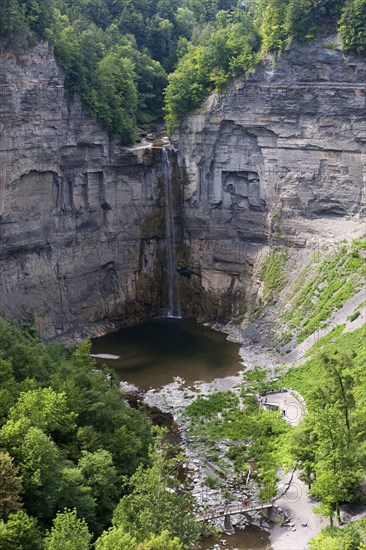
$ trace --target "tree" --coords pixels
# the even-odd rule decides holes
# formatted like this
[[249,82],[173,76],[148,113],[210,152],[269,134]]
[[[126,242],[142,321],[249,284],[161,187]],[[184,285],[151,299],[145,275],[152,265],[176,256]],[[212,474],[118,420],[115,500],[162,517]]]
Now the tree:
[[49,520],[52,516],[56,505],[60,471],[62,464],[58,449],[54,441],[45,434],[38,428],[30,426],[28,419],[21,419],[15,422],[11,419],[3,427],[0,434],[3,444],[11,453],[15,457],[16,463],[22,476],[24,491],[24,500],[27,510],[32,514],[43,520]]
[[139,467],[135,474],[131,478],[129,484],[132,489],[131,494],[123,496],[115,511],[113,517],[113,524],[117,527],[121,527],[124,532],[128,532],[140,542],[153,535],[158,536],[165,530],[169,531],[172,537],[178,537],[186,549],[192,547],[197,540],[200,530],[194,516],[192,498],[181,488],[177,478],[177,470],[182,457],[171,459],[167,457],[168,449],[160,436],[156,441],[155,449],[151,451],[151,457],[152,465],[148,468]]
[[76,414],[70,411],[68,405],[65,392],[57,393],[50,387],[48,388],[40,388],[26,392],[22,392],[15,405],[9,412],[9,418],[16,421],[22,418],[28,418],[32,426],[40,428],[43,432],[54,436],[58,436],[69,433],[74,430],[76,426],[75,422]]
[[20,510],[15,513],[9,515],[7,522],[0,520],[0,550],[43,550],[43,545],[40,530],[36,519],[27,515],[26,511]]
[[79,517],[84,518],[91,530],[97,525],[96,515],[96,501],[93,497],[91,486],[86,485],[84,475],[78,467],[70,466],[65,466],[61,471],[59,481],[57,496],[57,504],[56,509],[62,510],[75,508]]
[[0,359],[0,425],[6,420],[10,407],[14,405],[18,392],[18,388],[14,376],[11,362]]
[[317,536],[309,541],[311,550],[364,550],[366,546],[364,541],[366,540],[366,520],[360,520],[338,529],[329,527],[324,528]]
[[112,527],[107,531],[103,532],[95,544],[95,550],[134,550],[136,547],[136,539],[131,535],[123,530],[122,527]]
[[340,503],[350,500],[362,475],[362,466],[363,462],[361,442],[363,431],[359,431],[359,426],[354,417],[355,401],[353,388],[354,380],[350,373],[352,368],[352,358],[336,351],[331,355],[321,353],[318,357],[319,383],[317,387],[310,395],[307,401],[309,413],[302,423],[298,426],[294,440],[293,452],[303,470],[303,477],[309,484],[313,483],[311,491],[322,503],[319,509],[320,513],[328,515],[332,526],[335,512],[339,516],[339,509]]
[[292,438],[291,452],[296,458],[297,465],[301,471],[299,476],[301,480],[305,482],[310,489],[314,481],[317,445],[317,435],[313,428],[312,424],[308,422],[302,422],[293,433]]
[[120,139],[122,143],[127,144],[134,141],[135,117],[137,106],[137,97],[136,76],[133,63],[129,59],[119,56],[117,52],[109,51],[99,63],[96,69],[97,89],[97,97],[96,112],[97,116],[104,126],[107,128],[111,135]]
[[14,466],[12,457],[6,452],[0,451],[0,518],[7,518],[9,514],[18,510],[22,505],[20,494],[22,490],[22,480],[17,474],[17,470]]
[[96,515],[97,521],[96,530],[101,532],[104,526],[110,522],[112,512],[118,500],[119,493],[118,489],[117,472],[113,464],[112,456],[107,450],[99,450],[93,453],[83,451],[78,466],[84,479],[84,484],[89,487],[96,504]]
[[343,10],[342,15],[339,21],[339,33],[341,37],[344,49],[347,51],[352,51],[360,55],[366,55],[366,0],[348,0],[345,4]]
[[262,37],[262,51],[265,52],[269,51],[280,52],[283,48],[284,42],[286,38],[285,21],[285,13],[287,2],[287,0],[269,0],[267,5],[263,13],[262,23],[260,29],[260,33]]
[[16,51],[24,49],[32,43],[31,34],[27,24],[24,10],[20,5],[18,0],[3,0],[1,7],[0,28],[0,36],[5,42],[6,46]]
[[294,38],[302,42],[313,39],[316,35],[317,28],[316,27],[315,13],[314,0],[290,0],[286,10],[285,21],[285,30],[290,39]]
[[52,529],[45,539],[45,550],[88,550],[90,547],[91,538],[86,522],[82,519],[78,519],[75,508],[74,510],[66,510],[63,512],[57,514],[54,520]]
[[145,541],[137,546],[137,550],[183,550],[183,546],[178,537],[171,538],[169,531],[165,530],[159,535],[152,536],[149,540]]

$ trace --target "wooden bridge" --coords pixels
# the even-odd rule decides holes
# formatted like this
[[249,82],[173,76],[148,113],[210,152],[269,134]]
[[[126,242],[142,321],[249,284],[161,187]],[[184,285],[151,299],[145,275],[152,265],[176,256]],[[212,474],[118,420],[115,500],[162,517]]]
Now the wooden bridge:
[[213,508],[206,511],[197,516],[198,521],[206,521],[212,519],[250,512],[260,510],[268,509],[273,507],[273,502],[268,502],[259,504],[253,503],[245,504],[233,506],[226,506]]

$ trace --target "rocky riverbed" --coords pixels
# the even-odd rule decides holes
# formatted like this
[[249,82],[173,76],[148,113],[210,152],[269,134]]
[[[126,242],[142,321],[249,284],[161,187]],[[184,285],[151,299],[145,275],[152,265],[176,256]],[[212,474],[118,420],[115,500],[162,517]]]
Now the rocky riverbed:
[[[122,390],[136,393],[139,401],[150,408],[157,409],[171,416],[178,428],[182,447],[187,458],[185,466],[192,493],[201,512],[221,506],[228,505],[228,495],[230,495],[230,506],[240,505],[246,499],[253,504],[257,502],[258,486],[255,481],[250,479],[239,479],[230,468],[230,463],[224,459],[229,446],[229,442],[219,442],[211,450],[219,457],[221,466],[208,460],[204,443],[191,432],[185,409],[199,396],[208,396],[216,392],[231,391],[240,397],[240,387],[245,379],[245,372],[259,365],[267,370],[270,378],[274,376],[274,370],[279,359],[269,351],[254,346],[249,348],[242,347],[241,356],[246,365],[237,375],[216,379],[210,382],[199,381],[188,385],[182,377],[176,377],[173,382],[159,389],[152,389],[143,394],[138,394],[138,387],[121,383]],[[258,527],[263,531],[269,532],[271,545],[274,550],[307,549],[309,539],[316,535],[325,525],[313,512],[315,503],[309,495],[306,486],[298,479],[296,471],[290,479],[286,472],[280,472],[280,480],[278,486],[278,495],[281,495],[275,504],[283,511],[285,520],[282,527],[269,521],[260,512],[255,511],[242,515],[232,516],[232,526],[242,529],[249,525]],[[228,548],[230,538],[224,537],[212,547],[216,549]],[[224,518],[210,521],[224,532]],[[207,477],[218,481],[217,487],[213,481],[212,486],[207,486]],[[263,545],[257,548],[268,548],[268,541],[264,540]],[[235,540],[240,539],[240,531],[236,531]],[[239,545],[231,548],[247,548]],[[239,407],[243,405],[239,399]]]
[[[204,511],[228,504],[228,495],[230,495],[230,506],[239,505],[246,499],[252,503],[256,503],[258,488],[256,483],[250,479],[240,479],[230,470],[229,461],[225,466],[225,471],[214,463],[207,459],[204,443],[197,438],[191,431],[185,412],[186,408],[199,396],[208,396],[217,392],[232,391],[239,396],[245,370],[243,365],[243,370],[236,375],[216,379],[211,382],[198,381],[188,386],[182,377],[176,377],[173,382],[158,390],[152,389],[139,396],[140,402],[149,407],[171,415],[178,427],[181,438],[181,444],[187,459],[185,466],[191,489],[192,494],[196,500],[200,511]],[[250,524],[268,530],[270,529],[270,523],[256,510],[244,516],[238,515],[232,517],[232,524],[242,528]],[[224,461],[229,444],[225,442],[218,442],[212,450],[219,456],[220,461]],[[122,390],[128,392],[139,390],[130,384],[121,383]],[[224,530],[224,519],[211,520],[214,525]],[[207,485],[207,477],[213,480],[211,487]],[[239,401],[239,407],[243,405]]]

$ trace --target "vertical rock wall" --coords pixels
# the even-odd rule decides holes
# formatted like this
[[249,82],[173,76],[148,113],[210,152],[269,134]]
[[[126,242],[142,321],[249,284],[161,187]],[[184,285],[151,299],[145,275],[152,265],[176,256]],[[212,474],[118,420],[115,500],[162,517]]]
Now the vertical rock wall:
[[[295,271],[300,270],[308,251],[321,242],[352,238],[365,232],[366,110],[366,61],[346,57],[340,52],[315,45],[288,51],[279,60],[262,63],[248,78],[234,82],[221,97],[214,94],[206,101],[205,109],[185,119],[176,138],[179,167],[172,165],[172,184],[181,303],[184,315],[204,321],[248,323],[262,287],[258,275],[260,263],[271,248],[287,247]],[[42,338],[94,335],[124,324],[135,323],[165,309],[167,279],[166,266],[164,200],[161,143],[124,148],[109,139],[95,121],[84,113],[78,99],[70,97],[63,85],[63,75],[45,43],[26,55],[1,54],[0,72],[0,195],[1,269],[0,308],[14,318],[21,320],[33,317]]]
[[[285,247],[291,250],[302,248],[306,257],[306,250],[322,242],[354,237],[365,232],[366,194],[366,62],[361,59],[346,58],[340,51],[327,49],[315,44],[301,48],[293,48],[276,61],[270,59],[263,63],[248,77],[232,84],[222,96],[214,94],[206,101],[206,108],[188,117],[182,124],[176,137],[180,164],[184,182],[185,260],[187,266],[199,273],[201,277],[192,277],[185,282],[186,310],[199,318],[223,321],[244,319],[259,291],[258,268],[270,247]],[[303,266],[294,264],[294,269],[299,270]]]
[[64,88],[62,75],[46,43],[26,55],[2,54],[0,69],[0,119],[1,129],[0,152],[1,163],[0,182],[1,279],[0,296],[1,309],[19,320],[33,317],[40,334],[47,339],[61,334],[88,335],[111,328],[120,323],[132,323],[148,317],[164,305],[165,299],[162,295],[162,277],[160,243],[164,233],[164,221],[160,198],[161,187],[160,152],[142,144],[130,149],[122,148],[110,140],[94,120],[84,114],[78,99],[70,97]]

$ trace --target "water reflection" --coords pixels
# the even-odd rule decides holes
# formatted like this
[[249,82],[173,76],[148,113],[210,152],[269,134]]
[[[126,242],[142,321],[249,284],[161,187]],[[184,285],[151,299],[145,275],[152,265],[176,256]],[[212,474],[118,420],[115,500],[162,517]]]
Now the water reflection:
[[206,539],[198,548],[201,550],[208,550],[212,548],[218,548],[228,550],[270,550],[271,546],[269,540],[269,534],[257,527],[253,526],[248,526],[243,530],[237,529],[234,535],[220,535],[219,537]]
[[200,380],[208,382],[214,379],[236,374],[242,367],[239,358],[239,345],[227,341],[225,335],[186,319],[170,319],[163,318],[151,320],[138,326],[128,328],[93,340],[92,347],[92,354],[98,354],[118,356],[118,359],[98,358],[98,362],[106,363],[115,369],[120,379],[136,385],[143,391],[153,388],[157,389],[173,381],[174,377],[179,376],[185,379],[188,385]]

